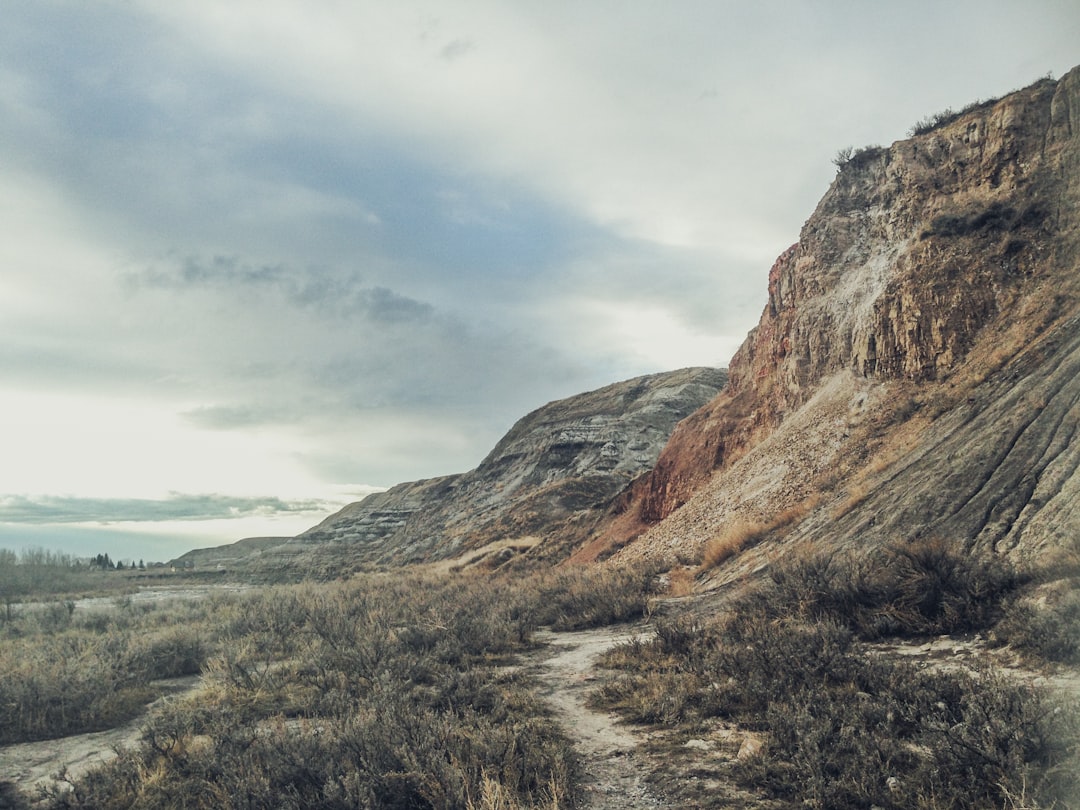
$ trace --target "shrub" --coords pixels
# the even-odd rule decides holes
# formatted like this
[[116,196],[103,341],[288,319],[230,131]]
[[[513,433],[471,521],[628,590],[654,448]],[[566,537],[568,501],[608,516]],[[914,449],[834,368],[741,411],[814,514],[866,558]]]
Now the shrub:
[[65,634],[61,636],[6,643],[0,656],[0,704],[5,708],[0,714],[0,743],[47,739],[113,727],[136,716],[156,694],[142,679],[131,676],[122,669],[113,652],[123,647],[124,639],[117,637],[88,640]]
[[995,639],[1000,643],[1006,643],[1025,653],[1048,661],[1069,664],[1080,664],[1080,590],[1073,588],[1064,593],[1041,604],[1025,599],[1014,600],[1007,606],[1004,619],[994,628]]
[[7,781],[0,781],[0,809],[5,810],[29,810],[30,806],[29,802],[23,797],[12,783]]
[[908,133],[909,137],[914,137],[920,135],[926,134],[955,120],[960,116],[960,113],[953,111],[950,107],[946,109],[922,119],[918,121],[909,129]]
[[722,531],[706,544],[702,553],[700,568],[702,572],[715,568],[738,554],[764,537],[768,530],[767,525],[756,522],[748,522],[738,521],[724,527]]
[[[955,237],[973,234],[987,234],[1010,233],[1026,228],[1038,228],[1049,215],[1049,211],[1040,203],[1032,203],[1019,213],[1015,208],[996,200],[987,207],[943,214],[934,217],[929,226],[920,235],[921,240],[932,236]],[[1006,255],[1012,255],[1022,250],[1027,243],[1022,239],[1013,238],[1006,243],[1003,249]]]
[[941,800],[948,799],[958,807],[1006,806],[1022,797],[1029,805],[1052,807],[1079,795],[1080,775],[1076,769],[1076,749],[1080,734],[1076,706],[1062,704],[1044,691],[1020,683],[1000,673],[987,669],[974,673],[953,673],[959,695],[955,702],[936,701],[923,717],[918,732],[931,756],[920,763],[919,775]]
[[885,149],[879,145],[868,145],[855,150],[850,146],[839,149],[832,161],[837,168],[838,173],[843,172],[848,169],[859,170],[866,167],[875,159],[885,153]]
[[[520,648],[533,619],[509,594],[509,580],[475,577],[429,578],[408,574],[396,577],[371,576],[346,584],[276,589],[218,608],[223,643],[207,664],[203,690],[196,696],[162,704],[147,721],[142,744],[51,795],[53,808],[105,808],[174,806],[179,795],[190,808],[279,807],[466,808],[497,800],[507,807],[534,807],[561,800],[572,804],[576,765],[572,749],[534,694],[536,688],[527,675],[492,666],[504,653]],[[184,640],[178,630],[138,649],[140,654],[163,650],[164,639]]]
[[728,612],[706,621],[685,616],[659,620],[655,639],[630,643],[605,655],[604,664],[626,671],[594,694],[593,701],[639,721],[664,724],[693,723],[716,716],[766,736],[763,750],[734,764],[734,774],[744,785],[765,794],[762,800],[825,808],[956,808],[1065,806],[1078,787],[1076,753],[1080,744],[1079,707],[992,670],[925,669],[858,648],[855,637],[875,638],[887,632],[934,633],[985,627],[995,620],[1002,600],[1023,580],[998,558],[969,556],[936,540],[895,544],[874,554],[841,553],[806,547],[774,563],[769,576],[730,601]]
[[886,586],[888,605],[894,612],[902,630],[907,632],[939,634],[963,632],[988,628],[1000,617],[1003,600],[1023,582],[1024,578],[999,557],[978,556],[957,551],[944,541],[931,539],[891,545],[885,550],[884,561],[887,567]]
[[528,606],[523,606],[537,626],[549,626],[558,631],[577,630],[614,624],[642,618],[648,615],[651,599],[660,592],[659,566],[648,564],[565,569],[548,575],[539,575],[530,583],[526,583]]
[[809,619],[829,618],[844,623],[865,640],[891,635],[943,634],[986,629],[1001,617],[1003,600],[1028,579],[999,557],[971,555],[938,539],[920,539],[915,541],[894,543],[870,554],[804,547],[776,560],[770,569],[771,588],[766,594],[756,593],[753,598],[767,601],[769,611],[778,616],[792,611]]
[[134,636],[120,668],[141,679],[147,681],[199,674],[207,659],[207,650],[197,630],[185,628],[173,628],[163,632]]

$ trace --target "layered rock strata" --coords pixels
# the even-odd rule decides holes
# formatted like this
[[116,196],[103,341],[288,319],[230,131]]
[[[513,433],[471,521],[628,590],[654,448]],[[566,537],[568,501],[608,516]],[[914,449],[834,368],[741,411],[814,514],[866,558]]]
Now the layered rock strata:
[[466,473],[399,485],[346,507],[296,539],[295,543],[334,547],[355,564],[385,565],[442,560],[473,552],[497,552],[502,561],[518,552],[545,559],[561,559],[590,533],[616,497],[629,482],[652,467],[676,424],[714,396],[726,382],[725,370],[694,368],[636,378],[543,406],[519,420],[476,469]]

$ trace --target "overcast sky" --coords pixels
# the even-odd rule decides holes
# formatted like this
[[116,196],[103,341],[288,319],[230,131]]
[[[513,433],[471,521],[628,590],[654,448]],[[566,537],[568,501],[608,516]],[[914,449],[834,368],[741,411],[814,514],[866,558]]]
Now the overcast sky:
[[836,172],[831,160],[841,147],[891,143],[928,115],[1012,90],[1080,63],[1080,5],[1073,0],[687,2],[218,0],[0,1],[0,547],[37,546],[151,560],[259,534],[293,535],[374,488],[473,468],[519,416],[550,401],[632,376],[693,365],[724,366],[761,313],[772,259],[792,243]]

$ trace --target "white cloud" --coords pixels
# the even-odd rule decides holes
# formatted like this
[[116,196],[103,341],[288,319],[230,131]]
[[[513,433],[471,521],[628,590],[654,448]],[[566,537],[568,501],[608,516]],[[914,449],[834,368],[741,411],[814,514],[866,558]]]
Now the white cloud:
[[[264,87],[323,103],[359,130],[374,128],[404,139],[460,171],[510,177],[627,235],[683,246],[721,243],[745,230],[761,212],[730,205],[715,189],[745,179],[748,123],[738,117],[743,112],[783,123],[787,119],[752,97],[761,87],[742,83],[745,68],[707,36],[716,14],[700,26],[666,25],[663,43],[653,25],[657,18],[623,6],[614,20],[609,9],[524,13],[523,7],[504,4],[462,4],[449,9],[439,4],[367,4],[312,8],[280,3],[154,5],[196,49],[237,66]],[[437,57],[444,48],[467,39],[474,46],[450,67]],[[702,93],[722,82],[725,98],[743,97],[746,103],[702,104]],[[776,100],[790,114],[789,97]],[[673,65],[669,59],[689,45]]]
[[[1004,92],[999,84],[971,81],[988,68],[1000,67],[999,53],[1016,53],[1059,26],[1038,21],[1025,3],[933,5],[921,3],[893,8],[811,3],[678,3],[666,6],[614,4],[401,3],[301,4],[251,2],[144,5],[147,12],[167,21],[193,47],[283,94],[317,100],[358,130],[379,129],[462,171],[510,177],[626,236],[683,247],[728,247],[757,257],[783,249],[830,178],[829,158],[836,149],[859,138],[898,139],[915,116],[934,111],[927,92],[959,84]],[[957,35],[975,20],[982,22],[983,49],[964,74],[941,76],[941,64],[955,70],[966,49],[957,46]],[[1024,21],[1029,41],[1017,42],[1013,20]],[[1077,14],[1058,4],[1054,10],[1075,25]],[[449,49],[459,54],[449,65],[441,56]],[[931,48],[915,47],[919,37],[932,40]],[[809,173],[818,180],[809,189],[803,177]],[[778,214],[788,224],[777,234]]]
[[97,497],[162,498],[170,491],[212,491],[241,495],[276,495],[293,498],[317,489],[318,483],[290,460],[295,450],[287,435],[242,433],[212,434],[186,429],[180,418],[155,401],[80,392],[32,393],[6,390],[0,395],[4,418],[0,423],[0,444],[13,462],[0,467],[0,493],[47,493]]

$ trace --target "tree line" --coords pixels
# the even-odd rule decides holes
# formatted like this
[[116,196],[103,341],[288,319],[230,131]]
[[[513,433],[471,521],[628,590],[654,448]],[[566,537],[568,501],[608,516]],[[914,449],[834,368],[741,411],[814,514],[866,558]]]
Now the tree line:
[[100,553],[88,559],[41,548],[27,548],[18,553],[11,550],[0,548],[0,600],[4,608],[3,619],[11,621],[13,606],[33,595],[53,595],[80,589],[86,585],[84,578],[93,571],[108,571],[146,568],[144,561],[113,561],[108,554]]

